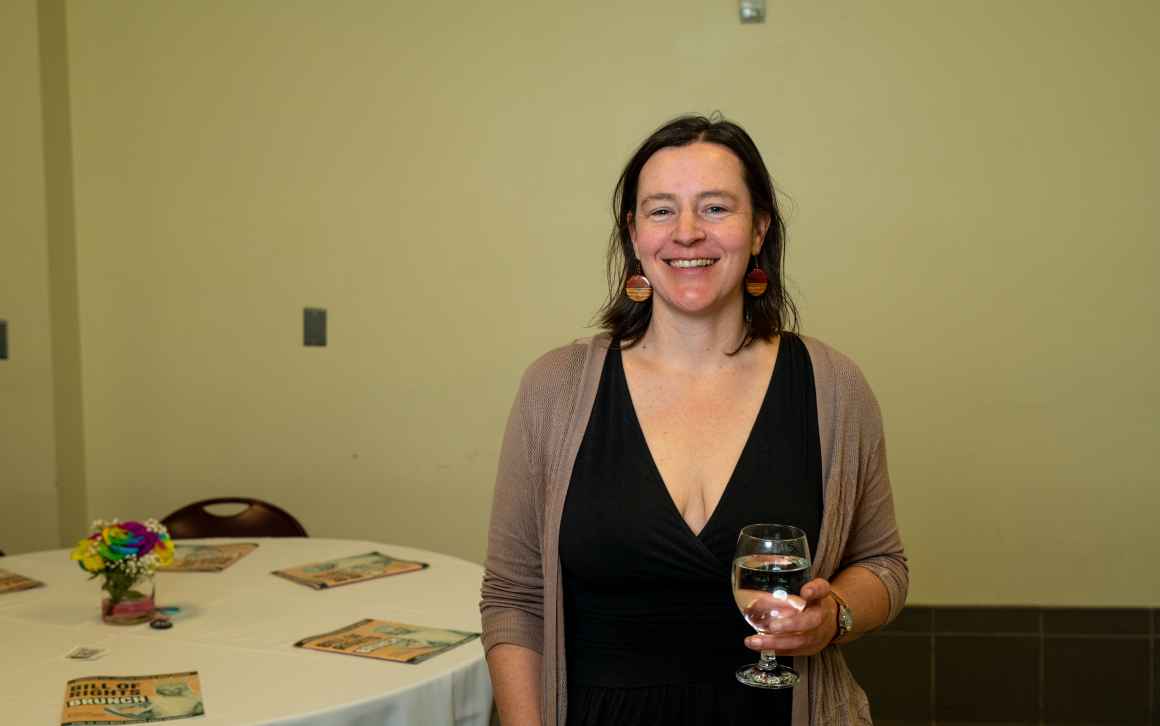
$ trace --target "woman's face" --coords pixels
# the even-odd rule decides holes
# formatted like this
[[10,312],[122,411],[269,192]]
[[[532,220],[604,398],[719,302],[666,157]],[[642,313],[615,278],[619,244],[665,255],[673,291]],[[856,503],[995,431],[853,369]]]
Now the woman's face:
[[629,228],[635,252],[653,288],[654,315],[658,306],[671,313],[699,316],[722,312],[742,296],[741,282],[749,266],[750,256],[758,252],[769,220],[755,220],[741,161],[726,147],[713,143],[699,142],[684,147],[668,147],[654,153],[643,166],[639,177],[635,213],[629,216]]

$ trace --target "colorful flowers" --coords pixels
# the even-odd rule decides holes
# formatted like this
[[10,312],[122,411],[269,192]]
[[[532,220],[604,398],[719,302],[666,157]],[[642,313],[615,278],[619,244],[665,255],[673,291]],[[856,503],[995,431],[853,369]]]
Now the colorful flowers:
[[102,575],[106,578],[102,589],[107,590],[114,601],[120,601],[139,579],[150,576],[159,568],[172,562],[174,546],[165,527],[152,518],[141,522],[133,521],[121,522],[115,519],[111,521],[96,520],[93,525],[94,533],[79,541],[69,557],[78,562],[79,566],[94,577]]

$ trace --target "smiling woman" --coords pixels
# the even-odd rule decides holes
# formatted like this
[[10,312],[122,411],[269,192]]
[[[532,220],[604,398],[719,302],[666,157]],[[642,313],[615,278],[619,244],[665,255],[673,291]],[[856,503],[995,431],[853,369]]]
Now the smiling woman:
[[[720,724],[835,725],[869,723],[869,705],[835,647],[893,619],[905,603],[909,574],[894,516],[879,409],[870,388],[853,362],[823,343],[795,334],[796,312],[783,286],[784,229],[769,174],[749,134],[730,121],[695,116],[676,119],[653,133],[633,155],[617,184],[609,259],[610,296],[600,319],[607,333],[548,352],[527,370],[508,421],[496,484],[482,599],[483,637],[502,722],[507,724]],[[793,587],[759,598],[763,612],[738,612],[730,583],[739,531],[756,522],[788,525],[803,541]],[[754,659],[761,650],[764,678],[741,680],[735,673]],[[801,677],[768,677],[773,651]],[[762,624],[757,636],[745,620]]]

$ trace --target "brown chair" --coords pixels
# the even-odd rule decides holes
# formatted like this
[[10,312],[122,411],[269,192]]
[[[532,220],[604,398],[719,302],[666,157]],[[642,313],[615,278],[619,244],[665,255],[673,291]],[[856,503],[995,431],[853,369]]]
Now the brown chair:
[[[199,501],[181,508],[162,519],[172,539],[214,537],[308,537],[307,532],[295,517],[279,507],[261,500],[241,497],[224,497]],[[247,507],[236,514],[224,516],[211,513],[204,507],[221,504],[243,504]]]

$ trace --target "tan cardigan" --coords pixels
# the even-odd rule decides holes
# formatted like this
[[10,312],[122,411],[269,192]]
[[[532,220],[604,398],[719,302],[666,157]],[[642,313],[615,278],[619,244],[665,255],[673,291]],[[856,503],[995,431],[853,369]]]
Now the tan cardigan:
[[[563,508],[574,462],[587,426],[610,340],[603,334],[549,352],[532,364],[524,375],[508,421],[500,456],[482,590],[483,645],[487,650],[501,642],[525,647],[543,654],[541,712],[546,726],[564,726],[567,698],[561,574],[558,549]],[[896,524],[878,404],[858,367],[848,358],[820,342],[803,336],[814,370],[823,471],[823,519],[812,573],[830,580],[840,569],[859,565],[879,576],[889,594],[891,620],[902,610],[908,587],[908,568]],[[830,647],[811,657],[794,659],[804,683],[794,689],[793,726],[840,726],[871,723],[867,698],[850,673],[838,648]]]

